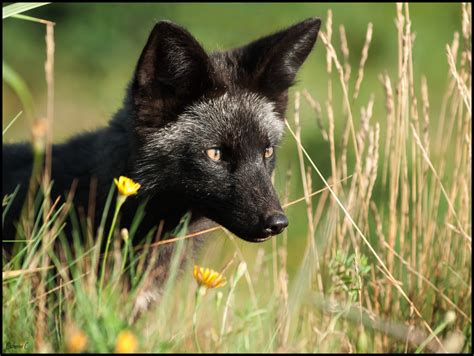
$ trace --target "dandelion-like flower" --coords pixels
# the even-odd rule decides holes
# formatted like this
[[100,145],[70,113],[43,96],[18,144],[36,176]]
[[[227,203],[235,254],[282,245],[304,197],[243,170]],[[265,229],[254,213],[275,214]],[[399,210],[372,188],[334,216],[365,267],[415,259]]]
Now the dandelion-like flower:
[[135,182],[131,179],[124,176],[120,176],[118,180],[114,178],[115,185],[116,184],[120,194],[125,197],[128,196],[137,194],[138,191],[141,186],[140,184]]
[[193,327],[194,341],[197,349],[200,354],[202,352],[199,343],[197,335],[197,312],[203,298],[205,294],[207,289],[214,288],[218,288],[226,284],[226,278],[220,273],[208,268],[204,268],[196,265],[194,267],[193,274],[199,286],[196,290],[195,297],[195,308],[193,316]]
[[204,268],[196,265],[195,264],[193,273],[194,277],[199,285],[208,288],[218,288],[226,284],[226,278],[220,273],[208,268]]
[[99,290],[99,294],[101,297],[102,292],[105,274],[105,270],[107,259],[109,247],[111,240],[112,235],[114,230],[118,215],[120,209],[126,200],[128,196],[133,195],[137,193],[141,185],[135,182],[131,179],[124,176],[120,176],[118,180],[114,177],[114,181],[118,189],[119,193],[117,196],[115,210],[112,222],[106,244],[105,253],[102,265],[102,271],[100,281]]
[[117,338],[115,350],[115,352],[120,353],[132,353],[136,352],[138,346],[138,342],[135,336],[131,331],[127,330],[120,332]]
[[70,332],[68,334],[66,338],[66,346],[67,352],[74,353],[80,353],[82,352],[86,349],[88,341],[86,334],[81,330],[80,329],[72,328]]

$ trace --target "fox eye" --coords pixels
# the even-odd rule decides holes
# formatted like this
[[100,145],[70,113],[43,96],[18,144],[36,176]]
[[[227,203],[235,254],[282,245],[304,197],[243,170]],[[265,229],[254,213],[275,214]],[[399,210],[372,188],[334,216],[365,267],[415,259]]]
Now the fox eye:
[[273,147],[267,147],[264,152],[264,157],[268,159],[269,158],[273,155],[273,151],[274,151]]
[[211,148],[206,150],[206,153],[209,158],[214,161],[217,162],[221,160],[221,150],[218,148]]

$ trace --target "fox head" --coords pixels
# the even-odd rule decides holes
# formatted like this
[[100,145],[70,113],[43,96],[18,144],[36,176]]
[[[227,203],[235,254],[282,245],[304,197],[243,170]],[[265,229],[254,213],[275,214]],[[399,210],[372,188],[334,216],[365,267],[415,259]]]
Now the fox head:
[[134,176],[142,184],[141,194],[156,195],[163,191],[188,208],[215,221],[246,241],[259,242],[282,232],[288,223],[271,181],[271,175],[275,166],[276,150],[284,129],[284,115],[287,105],[288,89],[294,82],[297,71],[308,56],[316,41],[320,25],[320,19],[310,18],[286,29],[232,50],[208,54],[189,32],[176,24],[166,21],[158,22],[152,31],[139,59],[130,88],[130,97],[133,110],[136,147]]

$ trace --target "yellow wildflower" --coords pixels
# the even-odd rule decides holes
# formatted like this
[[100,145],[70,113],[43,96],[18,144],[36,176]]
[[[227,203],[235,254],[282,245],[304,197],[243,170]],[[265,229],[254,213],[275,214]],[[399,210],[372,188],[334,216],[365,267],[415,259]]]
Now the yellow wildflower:
[[193,273],[194,277],[199,285],[208,288],[218,288],[226,284],[226,278],[220,273],[208,268],[203,268],[199,266],[195,265]]
[[115,350],[115,352],[120,353],[135,353],[138,347],[138,342],[135,336],[131,331],[126,330],[120,332],[117,338]]
[[114,178],[115,185],[116,184],[120,194],[124,196],[128,196],[132,195],[137,194],[138,191],[141,185],[140,184],[135,182],[131,179],[123,176],[120,176],[118,180]]
[[84,352],[87,346],[88,340],[86,335],[82,330],[74,328],[71,328],[71,330],[68,334],[66,338],[66,346],[67,352],[74,353],[79,353]]

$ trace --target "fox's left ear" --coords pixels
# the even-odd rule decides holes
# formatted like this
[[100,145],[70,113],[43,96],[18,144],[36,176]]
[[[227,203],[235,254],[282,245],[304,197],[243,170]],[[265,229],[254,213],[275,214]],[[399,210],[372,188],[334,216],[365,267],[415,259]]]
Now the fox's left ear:
[[236,49],[233,54],[236,56],[240,66],[244,71],[244,79],[250,86],[255,87],[259,90],[270,96],[276,96],[285,91],[293,84],[297,72],[311,51],[315,43],[320,27],[322,21],[318,18],[310,18],[286,29],[252,42],[246,46]]

